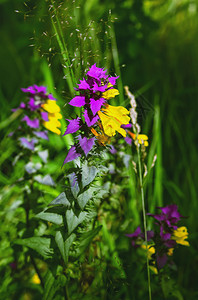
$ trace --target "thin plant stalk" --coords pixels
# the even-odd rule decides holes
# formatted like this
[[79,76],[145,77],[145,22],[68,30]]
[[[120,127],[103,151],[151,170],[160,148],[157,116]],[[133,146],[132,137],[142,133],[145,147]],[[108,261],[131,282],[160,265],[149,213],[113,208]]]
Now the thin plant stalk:
[[140,145],[138,144],[136,148],[137,148],[138,159],[139,177],[140,182],[141,198],[142,205],[143,219],[144,230],[145,240],[147,252],[146,258],[147,257],[146,261],[147,265],[147,269],[148,285],[149,296],[149,300],[152,300],[151,287],[150,271],[149,266],[148,251],[147,230],[146,214],[145,207],[144,193],[143,186],[142,168],[141,162],[140,151]]
[[123,85],[121,77],[120,65],[117,44],[115,32],[113,24],[111,20],[111,9],[109,12],[109,20],[110,26],[109,24],[110,29],[111,45],[112,49],[112,53],[116,75],[120,76],[119,77],[118,82],[118,89],[120,93],[119,96],[119,104],[125,103],[124,102]]
[[[70,61],[67,47],[65,43],[63,34],[61,26],[58,18],[54,7],[53,2],[52,3],[52,4],[54,11],[57,24],[57,26],[53,19],[52,15],[51,18],[51,20],[58,44],[60,48],[62,57],[64,62],[66,66],[66,71],[65,68],[63,69],[65,74],[70,92],[71,92],[72,95],[74,92],[73,86],[75,85],[75,77],[73,73],[73,71],[70,66]],[[59,33],[60,31],[60,35]]]

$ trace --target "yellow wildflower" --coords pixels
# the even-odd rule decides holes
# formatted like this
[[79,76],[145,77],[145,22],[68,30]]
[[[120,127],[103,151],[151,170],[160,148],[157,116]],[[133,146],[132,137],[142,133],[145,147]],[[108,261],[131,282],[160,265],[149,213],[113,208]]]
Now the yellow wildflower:
[[41,107],[45,110],[50,113],[59,113],[60,111],[60,107],[57,105],[55,100],[49,100],[49,99],[45,102],[47,103],[42,104]]
[[172,256],[173,254],[174,248],[169,248],[167,254],[168,256]]
[[126,137],[126,132],[122,127],[121,129],[121,125],[126,124],[128,124],[130,120],[130,117],[126,115],[129,114],[129,111],[125,108],[121,106],[116,107],[106,104],[104,109],[103,110],[104,114],[100,111],[99,110],[98,114],[101,120],[104,131],[105,134],[109,136],[114,136],[116,133],[117,130],[122,136]]
[[[150,260],[152,259],[152,255],[155,254],[155,247],[152,245],[147,245],[147,246],[144,244],[142,244],[141,247],[142,249],[147,250],[148,259]],[[149,268],[156,274],[158,274],[158,271],[156,267],[155,268],[155,262],[153,262],[154,265],[149,265]]]
[[60,112],[60,108],[56,103],[56,101],[48,99],[45,104],[42,104],[41,106],[44,110],[48,112],[48,117],[49,121],[44,121],[43,123],[44,127],[45,127],[49,130],[59,135],[61,134],[61,131],[58,129],[61,127],[61,123],[57,120],[62,118],[62,116]]
[[[146,147],[148,146],[148,142],[147,139],[148,141],[148,136],[143,134],[138,134],[137,139],[138,139],[138,143],[140,144],[144,144],[145,148]],[[128,134],[134,139],[132,140],[136,140],[136,134],[132,133],[133,132],[128,131]]]
[[32,278],[32,282],[36,284],[40,284],[41,282],[39,276],[35,273],[33,277]]
[[147,245],[147,246],[144,244],[142,244],[141,247],[142,249],[147,250],[148,259],[151,260],[152,259],[152,255],[155,254],[155,247],[152,245]]
[[102,93],[102,97],[108,100],[115,97],[117,95],[119,95],[119,91],[116,89],[110,89]]
[[175,230],[174,230],[173,234],[172,239],[176,241],[176,243],[186,246],[190,246],[189,242],[185,240],[189,237],[188,236],[187,228],[184,226],[181,227],[179,227]]

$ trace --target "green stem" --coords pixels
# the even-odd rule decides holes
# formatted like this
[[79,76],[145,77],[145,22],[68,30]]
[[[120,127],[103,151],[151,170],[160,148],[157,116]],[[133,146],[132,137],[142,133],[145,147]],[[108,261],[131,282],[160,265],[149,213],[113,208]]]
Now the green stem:
[[[60,47],[62,57],[65,64],[66,68],[63,68],[67,81],[69,89],[73,96],[74,90],[73,88],[75,84],[76,83],[74,73],[73,75],[73,71],[70,66],[71,64],[70,62],[68,50],[65,42],[61,26],[54,6],[53,1],[51,1],[53,8],[53,12],[55,16],[56,20],[56,24],[54,21],[52,16],[51,15],[51,20],[59,47]],[[56,25],[57,22],[57,27]]]
[[148,282],[149,300],[152,300],[151,289],[150,271],[149,266],[148,251],[147,230],[146,216],[145,207],[144,193],[143,186],[142,169],[140,153],[140,146],[138,143],[137,148],[138,160],[139,176],[140,184],[141,194],[141,198],[142,206],[143,216],[144,232],[146,245],[147,253],[146,258],[147,256],[147,270]]

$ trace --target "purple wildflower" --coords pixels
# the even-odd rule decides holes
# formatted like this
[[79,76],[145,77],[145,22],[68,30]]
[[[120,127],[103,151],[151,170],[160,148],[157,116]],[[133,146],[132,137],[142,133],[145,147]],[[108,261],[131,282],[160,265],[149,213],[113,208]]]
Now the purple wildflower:
[[85,121],[88,127],[90,127],[94,125],[99,119],[99,116],[97,115],[95,116],[91,115],[91,114],[87,109],[86,111],[85,109],[84,114]]
[[63,164],[67,163],[68,162],[72,161],[78,157],[82,156],[81,155],[81,154],[76,152],[76,147],[73,145],[68,152],[68,153],[65,159]]
[[[136,248],[140,246],[141,245],[136,244],[136,243],[138,240],[139,239],[145,240],[145,235],[146,234],[142,233],[140,226],[138,226],[135,231],[135,232],[131,234],[127,234],[125,235],[131,238],[132,238],[132,246]],[[149,241],[154,238],[154,233],[151,229],[151,231],[147,231],[147,241]]]
[[48,122],[49,121],[48,114],[47,112],[41,112],[41,116],[44,121]]
[[81,136],[78,137],[79,143],[80,145],[86,156],[87,156],[87,155],[93,147],[95,143],[95,137],[88,139],[85,137],[82,138]]
[[21,137],[20,139],[19,137],[20,142],[23,147],[28,149],[32,151],[34,151],[34,146],[37,141],[38,140],[33,138],[32,140],[28,141],[25,137]]
[[39,138],[46,139],[44,140],[49,140],[47,133],[47,131],[33,131],[34,134]]
[[21,120],[24,121],[25,121],[27,125],[28,126],[32,128],[39,128],[39,119],[36,119],[38,118],[31,120],[26,114],[25,117]]
[[69,125],[68,125],[66,130],[63,136],[67,134],[69,134],[74,133],[80,129],[81,125],[80,123],[81,119],[80,117],[77,117],[77,119],[69,120],[68,118],[67,121],[69,121]]
[[96,79],[98,80],[102,79],[106,79],[108,76],[106,74],[107,71],[101,68],[96,67],[96,64],[95,64],[93,65],[92,65],[86,75]]
[[77,107],[81,107],[85,105],[85,96],[77,96],[73,98],[69,103],[71,105]]
[[177,228],[176,223],[181,219],[182,215],[178,212],[178,208],[177,205],[173,204],[165,207],[159,207],[157,208],[161,210],[161,214],[149,214],[148,212],[148,215],[156,219],[159,223],[164,229],[168,228],[176,230]]

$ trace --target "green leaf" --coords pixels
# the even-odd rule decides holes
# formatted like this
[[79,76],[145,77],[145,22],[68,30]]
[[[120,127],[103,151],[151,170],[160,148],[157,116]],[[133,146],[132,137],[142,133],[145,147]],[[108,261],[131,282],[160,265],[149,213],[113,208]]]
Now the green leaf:
[[74,172],[72,173],[67,176],[69,179],[70,183],[70,187],[73,195],[76,200],[78,194],[80,190],[77,178],[75,172]]
[[169,277],[168,275],[164,274],[161,278],[161,284],[163,293],[165,298],[170,298],[168,297],[172,296],[176,297],[179,300],[183,300],[183,297],[179,290],[178,290],[174,280]]
[[91,188],[88,189],[79,195],[78,194],[77,201],[81,209],[83,210],[88,201],[92,198],[93,194],[96,189],[91,187]]
[[35,217],[46,221],[51,222],[55,224],[59,225],[63,224],[63,217],[61,215],[56,213],[43,211],[43,212],[38,213]]
[[46,273],[45,280],[44,291],[43,298],[41,299],[46,300],[53,300],[54,298],[54,296],[59,286],[58,285],[56,282],[54,277],[51,271],[48,270],[47,275]]
[[50,238],[40,237],[30,237],[32,238],[22,239],[18,239],[15,241],[13,242],[16,244],[26,246],[36,251],[42,256],[46,259],[49,258],[51,258],[53,253],[53,249],[51,247],[50,249],[51,240]]
[[98,172],[97,168],[94,166],[90,166],[89,168],[87,161],[83,164],[82,169],[82,186],[83,188],[92,182],[95,178]]
[[82,234],[79,241],[80,242],[78,248],[77,247],[76,257],[80,256],[86,249],[92,241],[94,237],[98,234],[102,227],[102,225],[100,225],[100,226],[88,232]]
[[81,223],[82,223],[85,218],[87,214],[86,212],[81,212],[78,217],[76,216],[75,215],[72,209],[71,210],[67,210],[66,213],[66,218],[68,229],[68,234],[69,234]]
[[61,194],[48,204],[48,206],[57,205],[62,205],[68,207],[70,207],[70,203],[67,198],[65,193],[63,191]]
[[57,231],[55,236],[55,240],[61,253],[63,259],[66,264],[68,261],[68,259],[69,249],[76,236],[75,234],[71,234],[69,238],[67,238],[64,242],[63,233],[61,231]]

